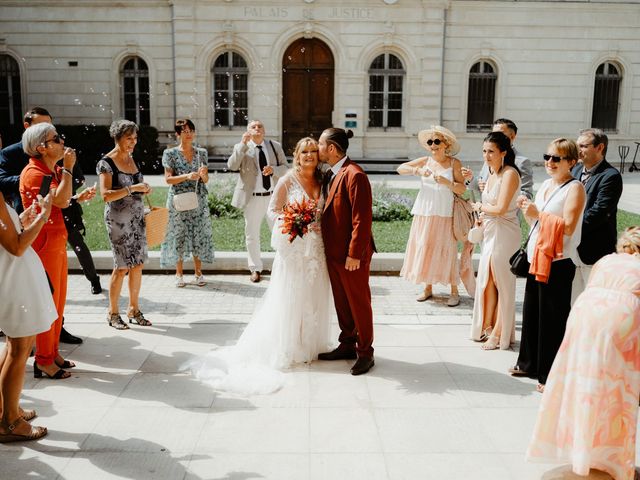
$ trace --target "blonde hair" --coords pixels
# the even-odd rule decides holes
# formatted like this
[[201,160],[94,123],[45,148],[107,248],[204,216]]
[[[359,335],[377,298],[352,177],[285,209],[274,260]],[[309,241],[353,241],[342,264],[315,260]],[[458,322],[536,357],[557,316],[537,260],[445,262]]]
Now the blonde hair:
[[617,245],[617,249],[618,253],[640,254],[640,226],[633,226],[625,229],[620,235],[618,239]]
[[563,159],[567,160],[573,163],[572,167],[577,163],[579,158],[578,153],[578,148],[576,142],[573,140],[561,137],[553,140],[549,145],[555,147],[555,148]]
[[314,138],[310,137],[304,137],[298,141],[294,149],[293,156],[293,165],[296,170],[301,170],[300,159],[302,150],[309,145],[313,145],[317,150],[318,146],[318,142]]

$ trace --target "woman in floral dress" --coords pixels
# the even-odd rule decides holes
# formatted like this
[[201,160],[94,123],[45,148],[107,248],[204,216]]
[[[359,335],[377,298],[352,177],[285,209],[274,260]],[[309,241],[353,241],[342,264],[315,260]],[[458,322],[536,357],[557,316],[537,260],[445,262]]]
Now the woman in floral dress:
[[571,462],[575,474],[587,476],[591,467],[607,472],[616,480],[633,480],[635,471],[636,437],[640,381],[640,227],[631,227],[622,234],[618,243],[618,254],[611,254],[598,261],[592,271],[587,288],[577,299],[570,313],[564,338],[547,380],[533,436],[526,456],[529,460],[547,462],[552,461]]
[[[162,162],[165,169],[165,178],[170,187],[167,199],[167,206],[169,210],[169,220],[166,236],[161,247],[161,268],[176,267],[175,286],[184,288],[183,265],[184,258],[192,254],[195,268],[194,283],[200,287],[206,284],[202,271],[202,262],[212,263],[214,258],[214,249],[212,235],[212,227],[208,203],[208,193],[206,185],[208,181],[208,155],[205,149],[194,146],[195,126],[191,120],[184,119],[176,121],[175,130],[180,143],[177,147],[166,149],[163,154]],[[199,202],[196,208],[184,211],[177,211],[174,205],[174,195],[195,191]]]

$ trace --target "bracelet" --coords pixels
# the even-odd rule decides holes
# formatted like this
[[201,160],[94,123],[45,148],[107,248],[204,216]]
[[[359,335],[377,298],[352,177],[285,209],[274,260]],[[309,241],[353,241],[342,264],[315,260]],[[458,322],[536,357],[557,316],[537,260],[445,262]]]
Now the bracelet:
[[73,177],[72,171],[68,169],[63,167],[62,170],[62,172],[67,174],[72,177]]
[[126,191],[127,189],[128,196],[131,196],[131,190],[129,186],[125,186]]

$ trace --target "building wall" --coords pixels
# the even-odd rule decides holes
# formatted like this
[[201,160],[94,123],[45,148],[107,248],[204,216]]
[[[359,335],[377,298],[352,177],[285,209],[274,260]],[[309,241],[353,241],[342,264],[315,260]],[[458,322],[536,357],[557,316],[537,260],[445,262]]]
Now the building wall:
[[[228,153],[244,130],[213,127],[211,67],[218,54],[230,48],[242,54],[249,64],[249,117],[263,119],[269,133],[278,138],[282,129],[282,56],[289,45],[299,37],[319,37],[334,53],[335,71],[334,125],[343,126],[346,112],[356,112],[358,124],[351,151],[353,157],[384,158],[417,157],[425,152],[417,145],[417,131],[440,122],[460,136],[463,160],[479,160],[482,133],[466,133],[468,70],[479,59],[489,59],[498,69],[495,116],[511,117],[520,126],[519,149],[533,158],[539,157],[549,140],[563,134],[574,138],[578,129],[590,126],[595,69],[602,61],[614,61],[622,67],[623,74],[617,134],[611,135],[613,146],[640,139],[640,5],[636,2],[599,2],[450,0],[354,0],[347,2],[332,0],[132,0],[125,2],[94,0],[74,1],[0,0],[0,51],[16,57],[21,67],[23,106],[46,105],[58,123],[86,123],[107,124],[123,115],[118,72],[124,58],[137,54],[149,64],[151,85],[151,121],[169,142],[174,116],[193,118],[198,128],[199,142],[215,153]],[[406,71],[403,112],[403,128],[386,131],[367,129],[368,69],[373,58],[387,50],[402,59]],[[78,61],[78,67],[70,67],[68,61]]]

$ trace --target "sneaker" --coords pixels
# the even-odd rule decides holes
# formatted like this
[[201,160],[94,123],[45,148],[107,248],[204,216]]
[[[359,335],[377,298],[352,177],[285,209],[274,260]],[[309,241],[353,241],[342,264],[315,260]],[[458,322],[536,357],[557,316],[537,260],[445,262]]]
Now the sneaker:
[[175,280],[175,286],[179,288],[185,287],[186,284],[182,275],[176,275]]
[[195,275],[194,279],[194,283],[198,286],[204,286],[207,284],[203,275]]

